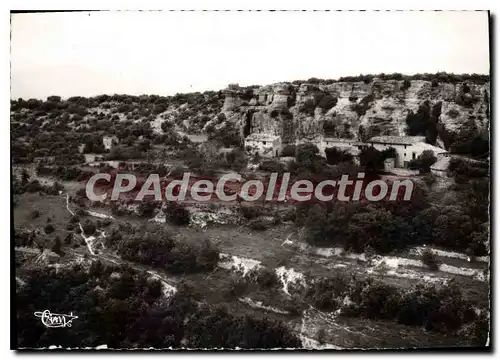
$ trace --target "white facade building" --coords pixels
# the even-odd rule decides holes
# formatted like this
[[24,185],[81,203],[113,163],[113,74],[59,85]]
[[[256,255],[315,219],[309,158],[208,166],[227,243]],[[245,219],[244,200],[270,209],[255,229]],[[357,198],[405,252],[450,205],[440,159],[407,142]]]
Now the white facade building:
[[244,146],[249,152],[253,154],[257,153],[264,157],[279,157],[282,148],[281,143],[281,138],[278,136],[261,133],[253,133],[245,138]]
[[395,167],[406,167],[410,161],[418,158],[424,151],[428,150],[432,151],[438,160],[449,153],[441,148],[425,143],[425,136],[377,136],[370,139],[363,145],[359,145],[359,148],[367,145],[372,146],[377,150],[381,151],[386,150],[392,147],[396,150]]

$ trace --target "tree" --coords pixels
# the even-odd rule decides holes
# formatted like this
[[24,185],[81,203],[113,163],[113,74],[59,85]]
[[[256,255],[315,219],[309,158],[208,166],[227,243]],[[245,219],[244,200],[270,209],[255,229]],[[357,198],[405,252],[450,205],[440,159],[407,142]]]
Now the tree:
[[376,173],[382,169],[384,165],[384,159],[380,151],[377,150],[373,147],[363,147],[359,155],[360,162],[360,166],[363,167],[366,173]]
[[96,233],[96,228],[95,224],[91,221],[90,220],[86,220],[84,224],[82,225],[83,231],[86,236],[90,236]]
[[44,232],[47,234],[53,233],[55,230],[54,226],[51,224],[47,224],[44,228]]
[[410,110],[408,114],[406,119],[407,127],[406,131],[408,135],[413,136],[419,135],[426,136],[427,132],[430,127],[430,105],[427,100],[421,104],[415,114]]
[[323,111],[327,111],[337,105],[337,98],[333,97],[332,95],[326,94],[321,98],[321,99],[318,104],[318,107],[322,109]]
[[295,145],[290,145],[290,144],[284,146],[281,151],[281,156],[284,157],[291,157],[295,156],[296,150],[296,149]]
[[190,221],[190,213],[185,207],[178,203],[172,201],[167,203],[166,207],[164,208],[164,212],[168,220],[177,225],[188,225]]
[[426,150],[419,155],[418,158],[409,162],[408,167],[411,169],[418,169],[421,174],[426,174],[430,172],[430,166],[435,163],[437,159],[434,154],[432,150]]
[[343,162],[353,163],[353,159],[354,159],[353,155],[346,150],[342,150],[334,147],[330,148],[325,148],[325,153],[328,164],[333,165]]
[[144,201],[138,205],[137,212],[140,217],[150,217],[153,215],[154,211],[156,208],[156,204],[152,202]]
[[422,261],[429,269],[434,270],[434,271],[439,269],[439,262],[435,253],[429,249],[427,249],[423,251],[422,256]]
[[23,186],[27,184],[30,179],[30,175],[29,174],[26,170],[27,169],[23,169],[21,175],[21,183]]
[[57,254],[60,255],[62,255],[61,247],[62,247],[61,241],[59,237],[60,236],[56,236],[55,238],[55,242],[52,248],[52,251]]

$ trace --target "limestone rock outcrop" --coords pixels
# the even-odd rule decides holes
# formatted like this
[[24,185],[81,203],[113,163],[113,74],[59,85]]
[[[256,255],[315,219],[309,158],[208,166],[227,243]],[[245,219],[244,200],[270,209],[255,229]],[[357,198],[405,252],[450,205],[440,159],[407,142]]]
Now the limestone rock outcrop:
[[[489,131],[489,107],[490,83],[480,84],[466,81],[462,83],[442,83],[420,80],[383,80],[375,78],[370,82],[338,82],[325,85],[305,83],[278,83],[259,87],[245,88],[233,85],[224,90],[225,99],[222,111],[224,121],[228,121],[240,128],[242,138],[255,131],[280,136],[284,144],[320,136],[327,136],[358,139],[380,135],[397,135],[402,136],[407,134],[407,115],[419,112],[419,108],[424,104],[433,111],[433,115],[441,132],[458,133],[465,126],[478,132]],[[436,143],[441,144],[443,140],[438,137]]]

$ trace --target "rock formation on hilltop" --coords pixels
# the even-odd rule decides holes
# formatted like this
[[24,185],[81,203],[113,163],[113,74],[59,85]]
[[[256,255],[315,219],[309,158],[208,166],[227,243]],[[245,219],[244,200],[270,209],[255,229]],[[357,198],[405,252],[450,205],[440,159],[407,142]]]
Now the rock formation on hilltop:
[[226,123],[231,123],[238,129],[242,138],[253,132],[265,133],[281,136],[284,144],[325,136],[357,139],[362,140],[379,135],[426,135],[431,143],[435,143],[448,148],[458,134],[466,132],[472,137],[478,134],[489,130],[489,81],[466,81],[444,82],[420,80],[385,80],[375,77],[370,81],[347,81],[324,84],[312,83],[280,83],[259,87],[250,87],[244,88],[233,84],[224,90],[225,100],[221,113],[205,125],[204,130],[223,129]]

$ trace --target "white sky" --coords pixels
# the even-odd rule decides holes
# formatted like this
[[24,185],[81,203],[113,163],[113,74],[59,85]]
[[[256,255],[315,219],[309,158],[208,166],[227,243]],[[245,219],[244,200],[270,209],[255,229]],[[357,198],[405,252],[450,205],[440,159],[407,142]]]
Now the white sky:
[[351,75],[401,72],[406,74],[443,71],[455,73],[489,73],[488,30],[488,12],[218,12],[123,12],[13,14],[11,18],[11,98],[44,98],[50,95],[72,96],[76,95],[89,96],[106,93],[171,95],[176,93],[222,89],[232,82],[242,85],[263,84],[311,78],[334,78]]

